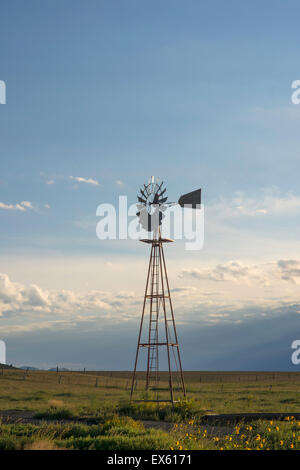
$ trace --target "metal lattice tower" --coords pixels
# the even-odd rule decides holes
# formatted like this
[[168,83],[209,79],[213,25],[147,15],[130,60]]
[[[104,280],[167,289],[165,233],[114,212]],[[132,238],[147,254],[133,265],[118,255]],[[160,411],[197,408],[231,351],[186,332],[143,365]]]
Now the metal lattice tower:
[[[164,243],[173,241],[169,239],[162,239],[159,234],[158,239],[148,240],[140,240],[151,245],[151,250],[145,292],[134,369],[131,388],[131,400],[135,389],[136,372],[141,348],[147,348],[147,360],[146,381],[145,390],[155,392],[155,399],[149,401],[170,401],[174,404],[174,382],[177,381],[176,388],[185,398],[186,394],[177,334],[169,285],[165,260],[163,246]],[[171,398],[159,400],[158,390],[160,378],[159,371],[159,358],[164,354],[167,360],[168,368],[168,387]]]

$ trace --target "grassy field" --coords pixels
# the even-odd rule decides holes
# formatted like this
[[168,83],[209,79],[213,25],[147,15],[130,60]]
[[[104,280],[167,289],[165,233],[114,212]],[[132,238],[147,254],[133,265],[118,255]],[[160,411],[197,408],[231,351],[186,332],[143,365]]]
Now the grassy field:
[[[99,409],[112,408],[129,399],[131,372],[74,372],[24,371],[16,369],[0,369],[0,409],[20,409],[38,411],[45,410],[53,399],[58,400],[73,413],[77,415],[97,413]],[[263,412],[283,412],[292,413],[300,410],[300,373],[232,372],[185,372],[185,378],[188,397],[194,401],[196,408],[203,411],[211,409],[214,413]],[[166,375],[162,373],[158,395],[161,399],[168,397]],[[138,373],[136,398],[142,397],[145,384],[145,377],[144,373]]]
[[[25,371],[10,368],[0,369],[0,410],[2,421],[0,432],[0,449],[7,448],[21,449],[28,448],[116,449],[161,449],[246,448],[299,448],[300,438],[300,427],[294,419],[281,423],[256,422],[249,430],[244,422],[238,425],[239,434],[235,428],[220,436],[211,434],[201,421],[201,417],[208,411],[212,413],[284,412],[292,415],[300,410],[300,373],[266,372],[186,372],[185,377],[189,401],[176,403],[174,410],[170,405],[145,404],[141,403],[129,404],[130,381],[131,373],[125,371],[117,372],[67,372]],[[143,424],[136,420],[150,420],[160,422],[174,422],[174,429],[155,429],[145,428]],[[136,398],[144,397],[145,374],[137,373]],[[160,400],[167,397],[167,375],[162,372],[158,391]]]

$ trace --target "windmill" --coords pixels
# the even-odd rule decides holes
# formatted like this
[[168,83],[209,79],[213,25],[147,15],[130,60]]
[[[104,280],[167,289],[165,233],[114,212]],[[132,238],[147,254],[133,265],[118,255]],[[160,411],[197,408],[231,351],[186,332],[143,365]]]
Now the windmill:
[[[148,393],[142,401],[169,402],[173,404],[176,400],[174,394],[177,390],[185,397],[186,393],[177,333],[163,247],[163,244],[173,242],[173,240],[161,237],[161,227],[164,217],[164,213],[168,208],[177,204],[182,208],[187,207],[194,209],[200,209],[201,201],[201,189],[189,193],[181,196],[177,203],[168,203],[164,183],[152,177],[148,183],[143,185],[138,196],[137,213],[141,226],[149,232],[150,237],[141,241],[151,245],[150,258],[148,267],[147,278],[137,345],[131,388],[131,402],[137,387],[137,370],[140,353],[146,350],[146,360],[147,366],[145,388],[146,392],[153,392],[150,398]],[[160,400],[159,393],[163,388],[160,384],[160,375],[159,366],[161,357],[166,361],[168,373],[168,399],[165,393]],[[177,380],[177,386],[175,386],[175,380]]]

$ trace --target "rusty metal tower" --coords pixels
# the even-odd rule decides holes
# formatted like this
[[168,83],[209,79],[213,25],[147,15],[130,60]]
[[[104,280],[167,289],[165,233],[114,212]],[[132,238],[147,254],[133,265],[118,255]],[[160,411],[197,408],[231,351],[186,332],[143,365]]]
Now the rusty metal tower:
[[[160,185],[153,176],[149,183],[140,190],[141,194],[138,198],[138,216],[143,227],[152,234],[150,238],[139,240],[151,246],[150,257],[148,268],[146,284],[133,373],[130,396],[132,401],[137,385],[137,370],[139,358],[142,353],[146,352],[146,361],[147,365],[145,381],[145,392],[151,392],[152,396],[146,395],[141,401],[168,402],[174,403],[176,399],[174,395],[177,391],[181,396],[186,397],[186,393],[179,346],[165,260],[163,245],[174,241],[170,239],[162,238],[160,226],[164,217],[163,212],[174,203],[166,203],[167,199],[164,195],[166,190],[163,186],[163,181]],[[192,208],[200,207],[201,189],[180,197],[178,202],[181,207],[188,204]],[[167,370],[168,397],[158,395],[166,391],[160,383],[163,379],[159,369],[161,358]]]

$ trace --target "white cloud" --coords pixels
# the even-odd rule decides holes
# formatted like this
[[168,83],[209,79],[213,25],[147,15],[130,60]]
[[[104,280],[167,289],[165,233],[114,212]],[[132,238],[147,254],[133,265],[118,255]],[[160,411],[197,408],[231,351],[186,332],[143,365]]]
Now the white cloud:
[[293,283],[296,284],[300,282],[300,261],[291,259],[289,260],[279,260],[277,264],[279,271],[279,273],[282,279]]
[[7,210],[13,210],[25,212],[28,209],[34,209],[32,203],[28,201],[22,201],[22,202],[14,204],[9,204],[1,202],[0,203],[0,209]]
[[48,293],[43,291],[39,286],[35,285],[32,285],[28,288],[23,290],[24,296],[21,303],[22,305],[22,302],[25,307],[27,303],[30,307],[45,307],[50,305],[49,302],[49,298]]
[[7,304],[13,302],[20,302],[22,298],[22,287],[21,285],[16,283],[12,283],[9,278],[6,274],[0,273],[0,300],[3,304]]
[[223,318],[227,318],[229,315],[226,313],[212,313],[207,316],[211,318],[216,318],[218,319]]
[[[282,260],[258,264],[236,261],[230,261],[226,263],[209,265],[202,267],[198,265],[179,270],[180,276],[172,280],[172,294],[176,321],[180,323],[194,323],[216,324],[222,322],[233,322],[242,321],[248,318],[257,318],[263,315],[271,315],[274,310],[297,305],[299,301],[298,285],[300,281],[300,260],[291,259]],[[113,292],[109,290],[90,289],[82,292],[79,285],[77,290],[60,288],[58,284],[56,289],[46,289],[34,281],[30,284],[13,282],[4,272],[0,277],[0,299],[1,333],[12,325],[25,330],[35,329],[39,322],[50,330],[56,322],[73,327],[80,324],[90,328],[97,328],[105,324],[115,324],[123,322],[134,321],[138,327],[143,301],[143,288],[139,287],[138,294],[126,290]],[[120,268],[109,260],[105,265],[109,269]],[[185,284],[186,279],[190,280]]]
[[97,180],[90,178],[86,178],[78,176],[79,177],[70,176],[69,178],[74,181],[80,182],[93,185],[99,185],[99,182]]
[[248,282],[253,281],[261,283],[266,283],[268,279],[262,268],[260,268],[256,265],[245,265],[238,261],[233,261],[223,264],[219,264],[211,268],[205,269],[194,268],[184,269],[181,270],[180,275],[182,277],[190,277],[201,280],[217,281],[218,282],[222,281],[225,282]]
[[32,202],[26,201],[22,201],[20,204],[24,207],[26,208],[33,209],[33,207],[31,203]]
[[117,180],[116,179],[115,184],[119,186],[123,186],[124,184],[121,180]]
[[113,308],[118,312],[118,305],[121,305],[124,300],[135,300],[135,295],[132,293],[121,293],[115,294],[98,290],[94,290],[86,293],[79,293],[68,290],[46,290],[35,284],[27,286],[19,283],[12,282],[7,274],[0,273],[0,315],[5,315],[12,312],[19,313],[30,313],[43,311],[46,314],[57,314],[63,316],[68,315],[85,314],[89,312],[105,312],[109,311]]
[[[258,264],[248,264],[237,261],[231,261],[227,263],[203,267],[191,267],[179,270],[179,278],[189,278],[194,288],[179,290],[179,299],[184,295],[189,297],[188,305],[184,307],[183,302],[181,309],[191,310],[195,311],[200,310],[207,315],[213,313],[228,313],[231,320],[233,313],[243,309],[248,311],[248,316],[267,315],[273,309],[298,305],[299,301],[300,267],[300,260],[293,259],[283,260]],[[214,282],[214,290],[220,285],[223,291],[213,292],[206,291],[211,287]],[[173,292],[176,296],[176,288]]]
[[1,202],[0,203],[0,209],[9,210],[25,211],[26,210],[22,205],[18,204],[8,204]]

